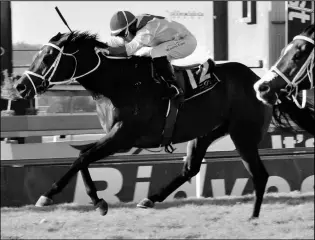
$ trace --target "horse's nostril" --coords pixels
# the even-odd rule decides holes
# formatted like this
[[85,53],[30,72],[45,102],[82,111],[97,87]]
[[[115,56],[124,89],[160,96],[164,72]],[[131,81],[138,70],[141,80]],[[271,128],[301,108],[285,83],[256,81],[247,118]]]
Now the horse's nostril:
[[16,89],[19,91],[17,92],[21,92],[20,93],[25,91],[26,90],[26,86],[23,84],[18,84],[16,87]]
[[261,84],[258,89],[259,89],[260,92],[269,92],[270,91],[270,87],[269,86],[265,84]]

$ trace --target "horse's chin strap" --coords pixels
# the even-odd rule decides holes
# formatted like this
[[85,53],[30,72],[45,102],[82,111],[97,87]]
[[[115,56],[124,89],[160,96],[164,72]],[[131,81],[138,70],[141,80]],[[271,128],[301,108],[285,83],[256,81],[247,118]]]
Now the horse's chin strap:
[[[297,101],[298,91],[298,85],[308,76],[310,83],[310,88],[311,90],[314,86],[313,79],[313,73],[312,71],[314,67],[314,51],[313,49],[311,53],[301,68],[292,81],[289,80],[276,66],[278,62],[273,66],[271,67],[270,71],[274,71],[275,72],[280,76],[281,76],[284,81],[286,81],[287,85],[285,87],[286,90],[289,86],[290,87],[290,91],[286,94],[289,96],[295,91],[295,95],[292,95],[292,99],[297,106],[301,109],[305,107],[306,103],[307,91],[305,90],[302,91],[302,104],[299,104],[298,99]],[[313,44],[314,46],[314,40],[304,36],[295,36],[293,40],[297,39],[301,39],[309,42]]]
[[[84,74],[78,75],[80,76],[75,76],[77,68],[78,62],[74,54],[75,54],[80,51],[78,50],[73,53],[63,53],[64,47],[61,48],[52,43],[48,43],[44,45],[46,45],[50,46],[58,50],[60,52],[59,53],[54,62],[48,70],[44,76],[38,74],[28,70],[23,73],[24,74],[25,74],[30,81],[34,89],[35,95],[35,97],[38,93],[38,92],[34,83],[30,75],[32,75],[39,78],[43,80],[42,85],[45,85],[45,82],[48,86],[47,87],[55,85],[65,84],[69,84],[75,81],[79,78],[81,78],[93,72],[100,66],[101,60],[99,55],[100,49],[94,48],[95,52],[97,57],[98,57],[98,62],[96,66],[91,70]],[[65,81],[51,82],[51,80],[53,77],[60,62],[61,58],[64,55],[73,57],[75,61],[75,66],[74,71],[71,77]],[[50,74],[48,78],[46,77]]]

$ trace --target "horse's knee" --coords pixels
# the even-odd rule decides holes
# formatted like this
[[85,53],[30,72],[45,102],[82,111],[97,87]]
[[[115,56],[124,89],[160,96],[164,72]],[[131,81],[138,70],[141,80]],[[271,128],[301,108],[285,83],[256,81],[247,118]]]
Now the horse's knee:
[[264,166],[263,167],[262,163],[260,168],[256,168],[252,170],[252,175],[254,179],[254,182],[255,180],[260,182],[267,183],[269,176],[269,174]]
[[267,172],[263,172],[265,173],[262,173],[262,174],[260,181],[259,179],[260,183],[262,189],[263,187],[264,191],[267,184],[269,178],[269,174]]
[[199,173],[200,169],[200,166],[193,166],[189,167],[189,166],[185,164],[185,165],[182,172],[183,176],[188,177],[189,179],[195,176]]
[[196,168],[193,168],[190,172],[190,177],[192,177],[196,176],[199,172],[200,171],[200,167]]
[[262,194],[266,191],[265,190],[269,177],[269,175],[267,171],[262,171],[258,174],[254,174],[252,178],[253,180],[254,185],[257,192],[257,193]]
[[83,169],[88,167],[89,163],[87,160],[87,159],[83,154],[81,157],[81,155],[72,163],[71,168],[74,170],[79,171]]

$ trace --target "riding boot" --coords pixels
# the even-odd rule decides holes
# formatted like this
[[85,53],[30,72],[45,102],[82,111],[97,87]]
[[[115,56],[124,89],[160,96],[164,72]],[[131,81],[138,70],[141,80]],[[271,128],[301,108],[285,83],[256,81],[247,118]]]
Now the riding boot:
[[166,56],[162,56],[164,57],[153,58],[153,61],[154,67],[156,71],[169,85],[169,93],[167,97],[172,98],[170,99],[176,98],[178,99],[180,104],[184,101],[184,92],[182,88],[181,88],[176,80],[176,79],[173,67],[169,61],[168,60]]

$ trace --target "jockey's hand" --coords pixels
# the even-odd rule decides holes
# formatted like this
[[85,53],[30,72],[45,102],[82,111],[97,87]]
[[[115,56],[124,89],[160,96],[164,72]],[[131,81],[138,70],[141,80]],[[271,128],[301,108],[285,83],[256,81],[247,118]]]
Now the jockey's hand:
[[113,36],[109,38],[106,43],[107,43],[107,45],[111,47],[115,47],[124,46],[125,44],[124,38],[123,40],[121,37],[113,37]]
[[151,52],[153,48],[151,47],[143,47],[141,48],[133,54],[136,56],[144,56],[151,57]]
[[109,50],[106,48],[102,48],[104,49],[100,49],[100,52],[104,55],[109,56],[110,54]]

